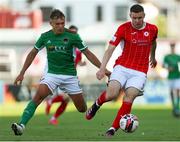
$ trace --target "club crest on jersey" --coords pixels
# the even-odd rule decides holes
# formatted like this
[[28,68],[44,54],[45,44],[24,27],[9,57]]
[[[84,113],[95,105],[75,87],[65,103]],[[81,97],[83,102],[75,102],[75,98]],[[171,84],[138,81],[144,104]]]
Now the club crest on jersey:
[[145,37],[149,36],[149,32],[145,31],[147,32],[144,32],[144,36],[147,36]]
[[68,38],[64,38],[63,40],[64,44],[67,44],[69,40]]
[[137,40],[136,39],[132,39],[132,43],[137,43]]

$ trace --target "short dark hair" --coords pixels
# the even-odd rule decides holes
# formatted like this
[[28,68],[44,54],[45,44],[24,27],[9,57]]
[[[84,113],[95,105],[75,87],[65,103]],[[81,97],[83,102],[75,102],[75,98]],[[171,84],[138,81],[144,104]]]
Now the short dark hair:
[[64,13],[57,9],[55,9],[51,12],[50,17],[50,19],[56,19],[61,18],[65,18],[65,17]]
[[136,13],[140,12],[144,12],[144,8],[140,5],[138,4],[136,4],[132,6],[131,5],[130,12],[135,12]]
[[71,25],[70,24],[69,29],[74,29],[78,30],[77,26],[73,25]]

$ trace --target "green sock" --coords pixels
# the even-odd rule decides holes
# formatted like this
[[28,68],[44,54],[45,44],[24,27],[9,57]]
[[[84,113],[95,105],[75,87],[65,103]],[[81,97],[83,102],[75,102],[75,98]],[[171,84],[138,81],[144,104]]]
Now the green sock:
[[20,124],[22,124],[26,125],[31,118],[34,114],[35,110],[36,110],[37,106],[33,101],[30,101],[27,106],[24,110],[24,111],[21,118]]

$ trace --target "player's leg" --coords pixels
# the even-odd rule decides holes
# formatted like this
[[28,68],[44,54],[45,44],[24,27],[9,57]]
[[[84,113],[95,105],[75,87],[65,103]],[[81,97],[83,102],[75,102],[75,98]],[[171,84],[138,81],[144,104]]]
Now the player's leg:
[[125,96],[124,94],[122,104],[118,112],[116,117],[115,118],[111,127],[106,133],[107,136],[113,136],[117,130],[118,130],[120,126],[119,127],[119,122],[122,116],[131,112],[131,108],[134,100],[137,96],[143,95],[142,90],[143,90],[147,77],[146,79],[146,74],[133,70],[131,70],[127,69],[126,74],[128,77],[129,75],[129,79],[127,79],[126,83],[124,87],[125,87]]
[[177,106],[178,112],[178,116],[180,116],[180,89],[177,89]]
[[174,90],[172,89],[170,90],[170,94],[172,105],[173,114],[175,111],[175,101]]
[[40,81],[40,85],[39,85],[36,93],[34,97],[28,104],[24,110],[23,115],[22,113],[21,119],[19,123],[13,123],[11,127],[15,134],[16,135],[22,135],[24,129],[26,124],[27,124],[34,114],[35,111],[37,107],[44,99],[45,98],[54,91],[57,87],[57,86],[59,79],[56,79],[56,76],[51,75],[53,74],[48,74],[48,73],[42,77]]
[[46,102],[46,106],[45,111],[47,115],[50,113],[50,110],[53,103],[62,102],[64,102],[65,101],[62,95],[64,94],[62,92],[61,94],[53,96],[52,97],[52,98],[47,99]]
[[34,114],[35,111],[38,106],[51,92],[47,85],[43,84],[40,84],[36,93],[34,97],[28,104],[24,110],[23,115],[22,113],[21,119],[19,123],[13,123],[11,127],[12,127],[12,131],[13,130],[15,135],[22,135],[24,128],[25,130],[25,125],[27,124]]
[[126,77],[123,70],[122,66],[119,66],[119,65],[114,68],[109,80],[109,81],[106,93],[101,94],[91,107],[90,107],[86,113],[86,119],[88,120],[92,119],[95,115],[97,111],[103,103],[110,101],[116,98],[117,97],[118,97],[120,90],[125,83],[126,81]]
[[173,116],[177,117],[176,116],[176,99],[177,95],[176,97],[176,91],[175,86],[176,88],[176,83],[174,79],[173,80],[169,80],[170,94],[171,101],[172,105],[172,112]]
[[101,92],[100,96],[98,97],[97,102],[98,106],[101,106],[105,101],[106,103],[106,90],[102,91],[104,92]]
[[79,81],[77,76],[64,76],[63,84],[59,87],[62,87],[64,90],[69,96],[72,100],[75,106],[79,112],[84,112],[88,109],[87,108],[86,102],[83,95],[82,90],[79,84]]
[[93,118],[98,110],[102,104],[106,102],[106,93],[107,95],[106,90],[102,91],[104,92],[101,92],[100,96],[98,98],[86,113],[86,119],[89,120]]
[[126,114],[129,114],[131,112],[131,108],[134,100],[139,94],[139,90],[135,88],[132,87],[128,88],[125,92],[125,96],[124,94],[122,104],[114,120],[112,125],[108,131],[106,133],[107,136],[113,136],[117,130],[118,130],[120,126],[119,127],[119,122],[122,116]]
[[118,97],[121,86],[119,82],[115,80],[113,80],[109,82],[107,89],[108,90],[100,95],[102,96],[98,97],[98,98],[95,102],[88,110],[86,113],[86,119],[89,120],[93,118],[98,110],[101,106],[103,103],[116,99]]
[[180,110],[179,106],[180,98],[180,90],[178,88],[176,91],[176,97],[177,95],[176,101],[176,105],[177,115],[179,118],[180,114]]
[[82,93],[78,93],[80,94],[71,94],[69,95],[73,102],[76,108],[79,112],[84,112],[88,109],[87,108],[86,102]]
[[46,100],[46,104],[45,111],[46,115],[49,115],[52,104],[52,100],[53,98],[52,97],[48,97]]
[[61,98],[60,100],[61,104],[60,105],[57,109],[55,113],[51,118],[49,121],[50,124],[57,125],[58,124],[58,120],[57,119],[65,110],[69,101],[69,96],[65,94],[62,94],[57,96]]
[[180,97],[179,99],[179,89],[174,89],[173,93],[174,101],[173,115],[176,117],[179,117],[180,116],[179,103],[180,99],[179,101]]
[[180,79],[176,79],[174,80],[173,81],[173,86],[172,86],[174,90],[174,102],[175,104],[173,113],[175,117],[179,117],[180,115],[180,107],[179,109],[180,105],[179,107],[180,103],[179,105],[180,97]]

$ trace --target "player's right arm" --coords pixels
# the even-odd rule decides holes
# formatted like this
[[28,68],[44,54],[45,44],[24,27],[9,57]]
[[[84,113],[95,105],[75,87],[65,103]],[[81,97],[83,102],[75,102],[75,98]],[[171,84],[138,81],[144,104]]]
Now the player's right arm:
[[109,60],[112,55],[113,52],[115,48],[120,42],[121,39],[123,39],[125,28],[124,30],[124,25],[123,25],[119,26],[119,27],[113,37],[110,41],[107,49],[105,52],[104,57],[103,55],[103,60],[101,66],[99,70],[96,74],[97,79],[98,79],[100,80],[104,77],[105,73],[106,66]]
[[21,69],[20,73],[17,77],[14,82],[14,85],[18,85],[21,84],[22,80],[24,79],[24,75],[29,66],[33,63],[32,62],[37,54],[38,52],[38,50],[34,48],[33,48],[27,56],[22,69]]
[[44,46],[44,38],[43,34],[42,34],[35,44],[34,48],[30,51],[26,58],[26,59],[22,68],[19,75],[17,76],[14,82],[14,85],[20,85],[22,82],[24,78],[24,75],[29,66],[31,65],[39,50],[41,50]]
[[108,49],[106,50],[104,55],[103,58],[99,71],[96,73],[97,79],[101,80],[105,75],[106,67],[107,64],[110,58],[111,57],[114,50],[116,46],[109,44],[108,47]]

